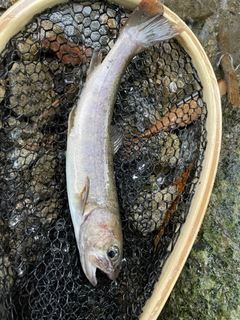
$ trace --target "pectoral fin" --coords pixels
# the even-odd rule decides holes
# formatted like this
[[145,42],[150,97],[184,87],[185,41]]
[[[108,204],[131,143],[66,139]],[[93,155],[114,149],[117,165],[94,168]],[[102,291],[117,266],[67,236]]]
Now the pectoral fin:
[[82,215],[84,215],[84,211],[85,207],[89,192],[89,188],[90,184],[89,177],[86,177],[86,181],[85,184],[80,193],[76,193],[76,197],[78,198],[79,204],[79,208]]
[[116,126],[112,126],[111,129],[111,136],[113,148],[114,154],[117,153],[117,152],[121,146],[123,141],[123,134],[121,130]]

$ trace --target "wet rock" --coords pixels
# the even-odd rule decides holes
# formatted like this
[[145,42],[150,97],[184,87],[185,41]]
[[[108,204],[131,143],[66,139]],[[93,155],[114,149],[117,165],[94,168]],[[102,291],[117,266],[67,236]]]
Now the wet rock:
[[[4,288],[5,291],[6,289],[6,283],[8,287],[12,287],[11,286],[13,283],[14,276],[12,268],[8,257],[6,256],[0,256],[0,290],[2,290]],[[4,284],[1,280],[4,279]],[[1,316],[1,311],[0,314]]]
[[[160,162],[162,166],[167,165],[173,167],[176,165],[179,158],[180,150],[180,141],[177,135],[176,134],[164,132],[163,131],[158,134],[151,137],[151,149],[156,149],[156,156],[159,160],[159,164]],[[159,152],[159,146],[161,146],[160,153]]]
[[240,197],[239,199],[240,187],[240,143],[239,139],[240,135],[240,129],[239,125],[240,117],[240,109],[233,110],[231,105],[225,101],[223,103],[223,139],[219,166],[214,187],[206,215],[190,255],[176,284],[158,320],[201,319],[226,319],[235,320],[239,318],[240,290],[239,266],[240,264],[239,247]]
[[9,131],[17,127],[18,125],[19,127],[21,123],[17,119],[13,117],[9,117],[6,121],[6,123],[9,129]]
[[41,224],[45,226],[47,228],[52,225],[53,222],[56,221],[56,220],[58,216],[60,207],[58,203],[58,199],[53,199],[45,201],[39,203],[36,207],[36,217],[37,215],[40,219]]
[[[141,232],[145,236],[149,233],[159,229],[163,225],[166,215],[167,211],[171,205],[178,195],[178,187],[173,185],[165,188],[163,190],[148,192],[140,192],[139,196],[133,204],[134,205],[130,208],[129,217],[129,221],[132,221],[133,228]],[[153,189],[158,187],[155,182],[155,187],[153,184]]]
[[213,0],[206,0],[196,1],[188,0],[184,2],[184,6],[181,1],[175,0],[164,0],[164,4],[172,10],[180,17],[185,21],[187,22],[200,21],[205,19],[211,15],[215,12],[217,8],[217,3]]
[[9,160],[13,161],[13,168],[19,170],[28,170],[31,165],[37,157],[37,153],[33,151],[29,150],[27,150],[23,148],[24,149],[14,149],[9,156]]
[[52,101],[53,94],[52,89],[54,88],[53,79],[46,64],[39,62],[33,63],[35,62],[18,62],[20,63],[14,62],[12,67],[8,74],[10,97],[10,106],[15,116],[32,116],[40,113],[46,108],[50,108]]
[[48,185],[52,180],[55,173],[56,161],[56,155],[54,152],[50,152],[46,154],[45,154],[39,159],[33,169],[32,174],[34,178],[35,179],[40,182],[46,185]]
[[39,59],[43,42],[46,38],[51,38],[55,39],[57,35],[64,35],[62,27],[49,21],[38,19],[37,22],[33,22],[27,29],[24,33],[20,32],[16,38],[15,41],[17,52],[22,61],[39,61]]
[[36,40],[29,37],[28,39],[24,39],[17,41],[16,46],[18,51],[18,55],[25,61],[37,61],[39,58],[39,52],[40,44],[35,42],[37,41]]
[[8,9],[14,2],[14,0],[1,0],[0,7],[0,9]]
[[6,89],[5,88],[4,81],[0,80],[0,102],[3,101],[5,95]]

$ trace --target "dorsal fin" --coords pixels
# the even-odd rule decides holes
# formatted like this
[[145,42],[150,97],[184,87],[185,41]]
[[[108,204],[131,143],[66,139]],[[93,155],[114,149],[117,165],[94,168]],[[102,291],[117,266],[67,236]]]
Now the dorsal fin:
[[97,67],[101,64],[102,60],[102,52],[98,49],[94,49],[91,60],[89,68],[87,72],[87,79],[89,79],[91,75]]

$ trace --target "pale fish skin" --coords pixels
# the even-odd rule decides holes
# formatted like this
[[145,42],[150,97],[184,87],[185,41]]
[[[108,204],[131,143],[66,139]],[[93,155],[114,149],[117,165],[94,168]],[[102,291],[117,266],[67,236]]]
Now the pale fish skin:
[[94,51],[85,86],[77,103],[70,114],[67,144],[66,161],[67,188],[70,211],[80,256],[81,265],[86,276],[93,285],[97,285],[96,272],[97,267],[106,273],[110,279],[115,280],[118,276],[122,261],[123,253],[123,241],[113,164],[113,145],[111,139],[111,123],[114,105],[121,79],[131,59],[147,47],[180,34],[183,31],[163,17],[163,6],[160,1],[152,0],[143,0],[128,19],[112,49],[101,63],[102,58],[101,53]]

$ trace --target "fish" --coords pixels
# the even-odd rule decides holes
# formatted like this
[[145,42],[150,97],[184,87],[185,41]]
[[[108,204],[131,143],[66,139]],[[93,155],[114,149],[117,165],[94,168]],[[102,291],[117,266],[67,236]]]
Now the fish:
[[[178,35],[184,30],[164,17],[164,7],[161,1],[155,0],[143,0],[129,17],[121,31],[114,45],[103,60],[102,50],[94,50],[88,71],[85,84],[76,104],[69,114],[66,157],[66,173],[68,202],[81,264],[84,273],[93,286],[97,286],[96,270],[99,269],[113,281],[117,278],[121,267],[123,256],[123,237],[114,172],[113,157],[118,148],[112,141],[111,136],[113,131],[111,125],[114,106],[121,79],[125,72],[128,65],[133,57],[148,47]],[[115,134],[115,139],[121,143],[121,139]]]

